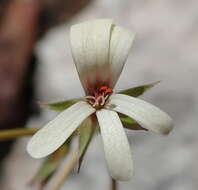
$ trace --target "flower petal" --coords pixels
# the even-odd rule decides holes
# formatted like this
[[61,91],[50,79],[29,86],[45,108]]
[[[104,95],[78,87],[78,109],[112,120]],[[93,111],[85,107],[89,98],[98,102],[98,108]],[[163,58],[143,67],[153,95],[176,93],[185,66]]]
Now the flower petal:
[[112,86],[114,86],[118,79],[122,71],[124,65],[127,58],[133,42],[135,34],[119,26],[115,25],[114,24],[111,31],[110,50],[110,55],[109,59],[112,69]]
[[119,112],[133,118],[135,120],[139,123],[142,127],[157,133],[160,134],[166,135],[167,134],[172,130],[173,126],[173,122],[169,115],[153,105],[144,101],[140,99],[121,94],[115,94],[115,95],[110,96],[108,105],[109,109]]
[[103,140],[105,154],[111,177],[117,180],[124,180],[122,181],[128,180],[131,178],[133,169],[133,165],[130,148],[124,129],[117,113],[113,111],[112,111],[104,109],[97,111],[96,113],[101,131],[101,133]]
[[110,19],[96,19],[98,20],[89,21],[78,24],[71,27],[70,36],[72,52],[75,63],[83,86],[86,91],[88,87],[92,81],[102,80],[105,81],[109,79],[109,51],[110,43],[109,45],[110,37],[110,33],[112,22]]
[[94,88],[95,86],[106,85],[113,88],[117,81],[123,68],[125,62],[129,53],[130,48],[132,44],[134,38],[134,34],[128,31],[123,28],[116,25],[112,24],[112,20],[108,19],[98,19],[89,21],[79,24],[72,26],[71,29],[70,36],[72,52],[73,56],[79,75],[81,82],[87,94],[90,88]]
[[95,109],[93,108],[88,104],[86,102],[80,101],[64,111],[60,114],[53,120],[51,121],[44,127],[35,134],[28,143],[27,150],[30,155],[35,158],[39,158],[44,157],[52,153],[60,147],[67,139],[73,132],[82,122],[85,119],[90,115],[95,112]]

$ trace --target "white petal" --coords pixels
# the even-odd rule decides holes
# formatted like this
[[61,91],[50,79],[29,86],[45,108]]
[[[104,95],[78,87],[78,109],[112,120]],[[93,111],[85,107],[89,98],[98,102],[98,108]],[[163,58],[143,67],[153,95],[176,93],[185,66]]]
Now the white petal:
[[28,153],[33,157],[35,158],[39,158],[44,157],[52,153],[60,147],[67,139],[80,124],[85,119],[90,115],[95,112],[95,109],[93,108],[88,104],[86,102],[80,101],[64,111],[58,115],[55,119],[51,121],[34,135],[29,142],[27,148]]
[[109,45],[110,37],[110,33],[112,22],[110,19],[96,19],[98,20],[89,21],[78,24],[71,27],[70,36],[72,52],[75,63],[82,83],[86,91],[87,85],[91,82],[99,80],[103,80],[106,81],[109,76],[109,51],[110,43]]
[[125,95],[121,94],[115,94],[115,95],[110,96],[108,105],[109,109],[119,112],[128,116],[134,119],[143,127],[147,129],[157,133],[166,135],[167,134],[172,130],[173,126],[173,122],[169,115],[164,112],[155,106],[140,99]]
[[112,88],[113,88],[117,81],[123,68],[125,62],[127,58],[134,38],[134,34],[128,31],[123,28],[116,25],[112,24],[112,20],[108,19],[98,19],[94,20],[75,25],[71,27],[70,38],[73,57],[80,77],[82,83],[85,91],[89,91],[87,89],[96,85],[107,85]]
[[124,65],[127,58],[133,42],[134,38],[135,35],[127,30],[119,26],[115,25],[113,25],[111,33],[110,50],[110,61],[109,59],[112,69],[112,86],[114,86],[118,79],[122,71]]
[[112,111],[104,109],[97,111],[96,113],[101,131],[101,133],[103,140],[105,154],[111,177],[117,180],[124,180],[122,181],[128,180],[131,178],[133,170],[133,165],[130,148],[124,129],[117,113],[113,111]]

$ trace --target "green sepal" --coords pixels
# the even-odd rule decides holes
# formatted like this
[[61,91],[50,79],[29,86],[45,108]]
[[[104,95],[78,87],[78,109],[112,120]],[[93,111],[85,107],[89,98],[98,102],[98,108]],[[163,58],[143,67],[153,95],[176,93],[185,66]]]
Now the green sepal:
[[45,159],[42,164],[38,171],[31,181],[30,184],[34,185],[35,184],[39,184],[40,188],[43,188],[46,184],[48,181],[57,170],[60,165],[61,162],[69,152],[70,148],[70,143],[68,140],[66,143],[62,145],[59,149]]
[[43,108],[45,108],[56,111],[62,111],[68,108],[78,102],[80,99],[71,99],[73,100],[69,100],[58,102],[48,104],[44,104],[40,103],[38,104]]
[[142,127],[133,119],[129,117],[122,114],[119,114],[121,122],[122,122],[124,128],[126,128],[132,130],[148,130]]
[[156,85],[161,81],[159,81],[149,84],[139,86],[125,90],[119,92],[117,93],[124,94],[130,96],[137,97],[143,94]]
[[79,157],[78,172],[80,171],[80,168],[85,154],[91,141],[93,136],[94,136],[95,128],[94,124],[92,123],[94,123],[91,117],[88,117],[81,125],[78,130],[79,130]]

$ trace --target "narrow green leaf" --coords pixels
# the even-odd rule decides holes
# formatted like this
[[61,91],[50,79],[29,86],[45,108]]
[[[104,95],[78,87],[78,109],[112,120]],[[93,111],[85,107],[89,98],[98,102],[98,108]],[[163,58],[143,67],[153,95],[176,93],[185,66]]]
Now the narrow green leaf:
[[46,158],[42,164],[39,170],[33,178],[30,183],[31,185],[38,183],[40,187],[44,187],[45,185],[51,177],[57,170],[61,162],[65,157],[68,153],[70,149],[70,145],[69,142],[68,142],[63,145],[55,152]]
[[4,130],[0,130],[0,141],[5,141],[14,139],[26,136],[30,136],[35,134],[39,129],[33,128],[18,128],[16,129]]
[[148,130],[142,127],[133,119],[129,117],[124,115],[120,115],[120,118],[122,123],[125,129],[126,128],[132,130]]
[[125,90],[119,92],[119,93],[135,97],[137,97],[143,94],[150,89],[159,83],[161,81],[159,81],[149,84],[139,86]]
[[92,138],[94,134],[95,128],[93,125],[93,121],[92,121],[91,117],[90,117],[86,119],[81,125],[79,129],[79,158],[78,173],[80,170],[80,168],[85,154],[87,150]]
[[42,108],[46,108],[52,110],[58,111],[62,111],[68,108],[79,101],[81,99],[73,99],[71,100],[70,100],[58,102],[48,104],[44,104],[40,103],[39,104]]

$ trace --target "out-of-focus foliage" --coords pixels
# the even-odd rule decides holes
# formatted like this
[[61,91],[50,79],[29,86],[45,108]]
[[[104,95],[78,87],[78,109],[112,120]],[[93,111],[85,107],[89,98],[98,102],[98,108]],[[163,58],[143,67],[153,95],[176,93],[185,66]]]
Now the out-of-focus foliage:
[[94,123],[91,117],[88,117],[81,125],[78,130],[79,132],[79,162],[78,171],[80,171],[80,169],[84,156],[91,141],[93,137],[96,127],[95,125],[94,127]]
[[32,185],[36,184],[40,186],[40,188],[44,187],[46,184],[57,170],[60,165],[62,160],[66,157],[69,152],[70,148],[70,142],[69,140],[61,146],[58,150],[46,158],[43,162],[40,168],[36,174],[31,181],[31,185]]

